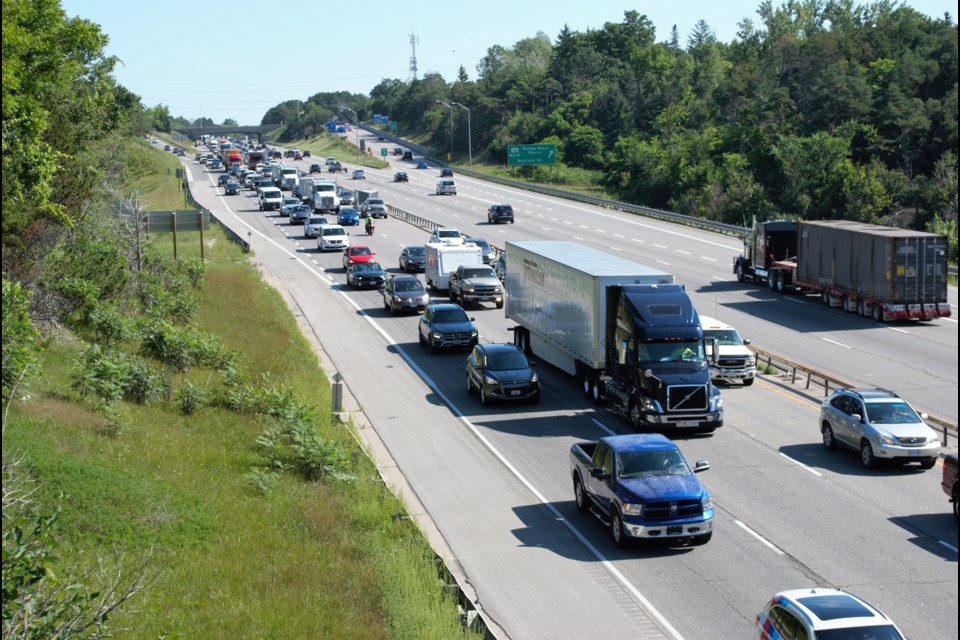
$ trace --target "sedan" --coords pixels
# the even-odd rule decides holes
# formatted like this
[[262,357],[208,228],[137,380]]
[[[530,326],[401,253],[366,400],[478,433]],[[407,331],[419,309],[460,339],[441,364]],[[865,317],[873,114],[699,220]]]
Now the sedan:
[[305,224],[314,212],[313,208],[309,205],[301,204],[288,208],[289,214],[289,224]]
[[304,235],[309,238],[316,238],[319,234],[319,226],[329,224],[328,220],[323,215],[310,215],[304,225]]
[[422,312],[429,303],[429,296],[418,277],[410,275],[390,275],[387,280],[382,290],[384,307],[393,315],[400,311],[411,311]]
[[533,365],[519,348],[512,344],[476,344],[467,360],[466,383],[468,393],[479,390],[481,403],[485,405],[492,400],[528,400],[540,402],[540,383],[537,373],[533,371]]
[[341,207],[341,208],[338,214],[338,224],[342,226],[356,226],[360,224],[360,215],[358,211],[351,207]]
[[386,277],[386,272],[379,263],[373,262],[364,262],[351,264],[347,271],[347,284],[356,289],[367,288],[378,288],[383,287]]
[[399,257],[399,268],[405,272],[424,272],[426,263],[425,250],[424,246],[408,246],[403,248]]
[[422,160],[417,162],[416,167],[418,169],[428,169],[429,167],[428,163],[425,161],[423,161]]
[[356,180],[360,179],[364,179],[366,178],[365,173],[363,169],[357,169],[353,171],[352,175],[352,179]]
[[472,349],[478,342],[478,332],[473,323],[473,318],[469,317],[459,305],[448,303],[434,303],[427,306],[418,324],[418,337],[421,345],[429,346],[434,354],[445,348],[465,348]]
[[367,246],[358,245],[352,246],[346,249],[343,255],[342,262],[345,269],[351,265],[358,263],[375,262],[375,253]]
[[443,177],[453,177],[454,175],[453,169],[450,167],[445,167],[441,168],[440,176]]
[[224,195],[238,195],[240,190],[240,186],[238,182],[232,181],[228,181],[224,186]]
[[227,174],[221,174],[218,178],[218,186],[223,186],[228,182],[230,181],[230,176]]
[[284,197],[279,210],[279,215],[283,217],[288,217],[293,209],[293,208],[302,204],[298,198],[292,197]]
[[893,393],[882,389],[839,389],[821,404],[820,427],[824,447],[829,450],[837,449],[839,444],[859,452],[861,462],[868,470],[876,467],[880,460],[894,460],[902,462],[919,462],[924,469],[933,468],[939,457],[941,448],[938,434],[924,422],[926,414],[919,414],[906,402]]

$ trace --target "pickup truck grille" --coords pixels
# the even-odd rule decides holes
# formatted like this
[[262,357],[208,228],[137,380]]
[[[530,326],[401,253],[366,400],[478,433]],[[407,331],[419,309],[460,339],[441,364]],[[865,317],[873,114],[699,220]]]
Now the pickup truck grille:
[[702,515],[702,504],[700,500],[696,499],[684,499],[674,501],[664,500],[652,501],[645,504],[643,510],[643,517],[649,520],[670,520],[696,517]]
[[498,294],[501,292],[499,287],[492,285],[479,285],[474,287],[474,293],[480,295],[491,295]]
[[720,358],[717,363],[719,367],[724,368],[742,368],[746,366],[746,360],[742,356],[737,358]]
[[699,411],[706,410],[708,406],[707,386],[703,385],[674,385],[667,388],[667,411]]

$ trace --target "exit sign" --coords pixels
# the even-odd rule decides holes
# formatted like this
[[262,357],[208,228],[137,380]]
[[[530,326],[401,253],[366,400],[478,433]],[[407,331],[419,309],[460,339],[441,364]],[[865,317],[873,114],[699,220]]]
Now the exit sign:
[[508,145],[508,166],[525,165],[552,164],[556,163],[556,144],[533,144],[531,145]]

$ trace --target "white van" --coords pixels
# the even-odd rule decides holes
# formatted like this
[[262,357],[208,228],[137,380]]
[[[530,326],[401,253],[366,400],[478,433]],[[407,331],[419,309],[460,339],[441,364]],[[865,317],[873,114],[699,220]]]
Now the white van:
[[258,193],[259,207],[261,211],[274,210],[279,210],[283,202],[283,198],[281,190],[273,186],[267,186],[258,188]]
[[343,227],[339,225],[321,225],[317,231],[317,242],[318,248],[321,252],[329,250],[344,250],[348,248],[349,244],[349,237]]
[[749,339],[742,339],[736,329],[711,317],[700,315],[700,321],[707,348],[708,356],[712,348],[712,338],[716,340],[719,352],[716,366],[711,366],[711,376],[713,380],[726,382],[741,381],[745,387],[753,384],[756,374],[756,358],[752,350],[746,347],[751,343]]

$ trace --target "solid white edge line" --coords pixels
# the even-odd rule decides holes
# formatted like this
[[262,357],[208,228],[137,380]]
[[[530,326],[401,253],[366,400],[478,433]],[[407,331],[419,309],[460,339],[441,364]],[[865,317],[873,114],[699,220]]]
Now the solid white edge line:
[[779,555],[785,555],[785,553],[777,547],[739,520],[734,520],[735,523],[742,528],[742,529]]
[[781,452],[780,455],[791,462],[799,466],[809,472],[819,477],[822,477],[822,474],[802,463],[786,455]]

